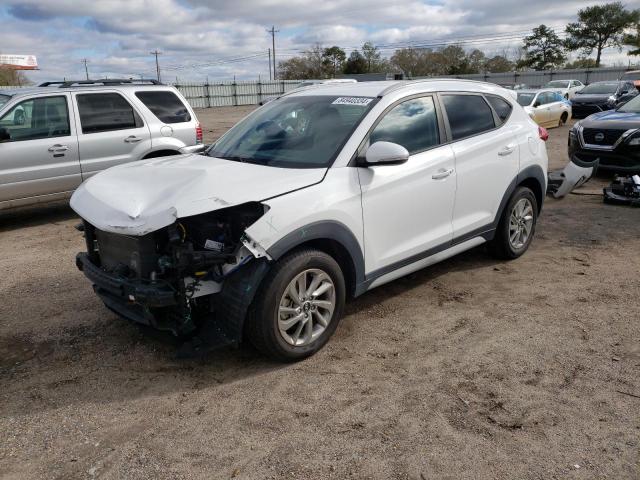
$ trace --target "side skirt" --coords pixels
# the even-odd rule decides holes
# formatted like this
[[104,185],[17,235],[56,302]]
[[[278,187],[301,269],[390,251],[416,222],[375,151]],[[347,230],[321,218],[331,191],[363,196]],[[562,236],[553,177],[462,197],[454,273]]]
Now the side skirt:
[[489,232],[449,244],[431,249],[419,255],[412,257],[409,262],[405,261],[385,267],[368,275],[365,281],[359,285],[356,292],[356,296],[374,288],[429,266],[440,262],[484,243],[492,238],[493,231]]

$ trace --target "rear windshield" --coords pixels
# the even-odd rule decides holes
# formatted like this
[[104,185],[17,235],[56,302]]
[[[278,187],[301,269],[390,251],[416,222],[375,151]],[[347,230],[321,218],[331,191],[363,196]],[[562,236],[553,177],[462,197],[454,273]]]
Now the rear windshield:
[[8,102],[11,97],[7,95],[4,95],[0,94],[0,108]]
[[536,94],[534,93],[518,93],[517,96],[517,102],[522,106],[527,106],[531,105]]
[[588,85],[579,93],[584,94],[613,94],[617,91],[619,84],[618,82],[599,82]]
[[187,108],[178,97],[173,92],[167,91],[148,91],[146,92],[137,92],[135,94],[156,117],[161,121],[168,124],[191,122],[191,117]]

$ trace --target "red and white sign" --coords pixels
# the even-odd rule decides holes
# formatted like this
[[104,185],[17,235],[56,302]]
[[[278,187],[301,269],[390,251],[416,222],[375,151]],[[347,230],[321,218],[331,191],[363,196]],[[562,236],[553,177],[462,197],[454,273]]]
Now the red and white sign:
[[36,57],[32,55],[22,55],[0,54],[0,67],[8,68],[18,70],[34,70],[38,69],[38,66]]

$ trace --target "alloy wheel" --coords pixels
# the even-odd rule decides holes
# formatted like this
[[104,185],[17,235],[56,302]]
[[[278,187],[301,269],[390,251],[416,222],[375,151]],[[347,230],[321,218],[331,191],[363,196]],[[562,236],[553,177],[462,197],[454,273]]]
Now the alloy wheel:
[[509,240],[511,247],[515,250],[520,250],[527,244],[533,228],[534,216],[534,211],[531,201],[527,198],[521,198],[514,206],[510,216],[509,229]]
[[289,344],[295,346],[305,346],[316,340],[326,329],[331,321],[336,304],[336,293],[334,284],[330,276],[321,269],[309,269],[300,273],[290,281],[281,298],[278,313],[278,330],[283,339]]

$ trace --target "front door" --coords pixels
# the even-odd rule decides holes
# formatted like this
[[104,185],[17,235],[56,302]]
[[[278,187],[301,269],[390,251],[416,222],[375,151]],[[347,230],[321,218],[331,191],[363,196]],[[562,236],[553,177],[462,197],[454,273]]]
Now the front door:
[[0,117],[0,196],[0,202],[73,191],[81,182],[78,146],[74,123],[70,121],[69,94],[55,94],[28,98],[16,104]]
[[384,113],[361,150],[363,155],[369,145],[379,141],[387,141],[402,145],[410,152],[410,158],[406,163],[398,165],[381,165],[358,169],[362,193],[366,273],[402,266],[408,261],[417,260],[431,249],[449,245],[452,234],[452,217],[456,188],[456,177],[453,154],[450,146],[442,145],[441,128],[433,96],[421,96],[402,101]]

